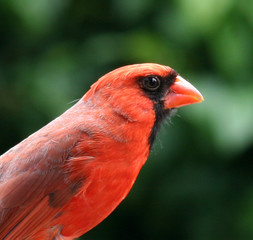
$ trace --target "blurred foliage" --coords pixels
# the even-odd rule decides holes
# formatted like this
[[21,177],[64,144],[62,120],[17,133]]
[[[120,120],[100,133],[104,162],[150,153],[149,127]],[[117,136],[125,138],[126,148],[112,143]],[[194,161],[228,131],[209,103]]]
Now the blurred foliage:
[[0,123],[1,140],[0,149],[2,153],[50,121],[72,105],[72,101],[81,97],[98,77],[115,68],[127,64],[145,62],[155,62],[171,66],[200,89],[206,99],[204,103],[180,109],[170,124],[166,125],[161,131],[150,158],[142,170],[134,187],[127,198],[112,215],[97,227],[85,235],[84,239],[90,240],[107,239],[140,239],[211,240],[249,240],[253,239],[253,180],[252,176],[253,134],[253,80],[253,1],[213,0],[175,0],[171,1],[159,0],[110,0],[106,1],[34,0],[1,0],[0,5],[0,108],[1,112]]

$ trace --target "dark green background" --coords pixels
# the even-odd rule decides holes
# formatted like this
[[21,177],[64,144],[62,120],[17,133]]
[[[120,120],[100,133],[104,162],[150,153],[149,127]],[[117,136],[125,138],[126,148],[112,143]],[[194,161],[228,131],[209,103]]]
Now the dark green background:
[[2,153],[56,117],[72,105],[72,101],[81,97],[98,77],[117,67],[131,63],[154,62],[171,66],[198,88],[206,98],[204,103],[179,109],[177,116],[161,130],[150,158],[143,168],[135,185],[127,198],[112,215],[82,238],[87,240],[116,239],[127,240],[131,239],[216,240],[253,240],[253,166],[252,162],[253,146],[253,0],[176,0],[172,1],[158,0],[109,0],[105,1],[57,0],[1,0],[0,5],[0,149]]

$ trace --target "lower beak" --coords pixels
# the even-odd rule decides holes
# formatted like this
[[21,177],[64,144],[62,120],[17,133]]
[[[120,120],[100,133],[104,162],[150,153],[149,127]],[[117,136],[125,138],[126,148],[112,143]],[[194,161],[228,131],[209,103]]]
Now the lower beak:
[[204,99],[200,92],[191,84],[181,77],[177,75],[175,82],[171,85],[167,94],[164,100],[164,105],[165,109],[174,108],[178,108],[183,106],[202,102]]

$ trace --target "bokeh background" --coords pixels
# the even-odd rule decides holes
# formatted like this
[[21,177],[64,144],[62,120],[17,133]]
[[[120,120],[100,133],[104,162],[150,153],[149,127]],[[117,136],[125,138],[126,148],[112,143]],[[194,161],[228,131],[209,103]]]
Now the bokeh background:
[[116,239],[127,240],[131,239],[216,240],[253,240],[253,166],[252,162],[253,146],[253,1],[245,0],[236,1],[232,0],[109,0],[105,1],[57,0],[1,0],[0,8],[0,154],[5,151],[56,117],[72,105],[72,101],[81,97],[98,77],[115,68],[127,64],[147,62],[154,62],[171,66],[192,83],[203,93],[206,102],[180,109],[171,122],[162,128],[151,155],[141,172],[137,181],[129,195],[111,216],[82,238],[87,240]]

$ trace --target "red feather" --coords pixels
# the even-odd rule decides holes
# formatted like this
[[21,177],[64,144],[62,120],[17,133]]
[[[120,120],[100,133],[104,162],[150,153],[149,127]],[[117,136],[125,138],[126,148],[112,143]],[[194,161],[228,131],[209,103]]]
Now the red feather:
[[[17,239],[72,239],[80,236],[95,226],[108,216],[126,196],[134,183],[139,172],[148,157],[151,145],[150,136],[158,119],[155,104],[165,107],[164,111],[175,107],[202,101],[202,97],[196,89],[182,82],[174,70],[168,67],[155,64],[139,64],[119,68],[105,75],[97,81],[79,102],[59,117],[11,149],[0,157],[0,239],[10,240]],[[155,93],[146,91],[141,79],[155,75],[161,82],[160,92]],[[168,88],[161,89],[164,84],[168,84]],[[184,92],[188,92],[183,97]],[[160,99],[155,97],[159,95]]]

